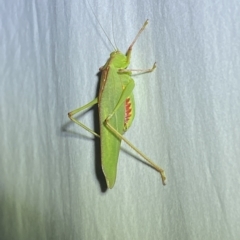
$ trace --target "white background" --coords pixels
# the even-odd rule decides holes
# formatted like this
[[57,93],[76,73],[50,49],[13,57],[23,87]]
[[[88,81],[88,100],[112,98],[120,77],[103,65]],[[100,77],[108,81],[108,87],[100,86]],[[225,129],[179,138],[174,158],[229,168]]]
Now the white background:
[[[240,239],[240,31],[240,2],[236,0],[207,1],[151,0],[89,1],[94,12],[110,38],[114,38],[119,49],[124,53],[147,17],[151,21],[133,48],[131,68],[149,68],[156,61],[158,66],[155,72],[134,77],[136,84],[135,90],[136,116],[134,123],[125,136],[166,171],[168,181],[166,186],[162,186],[159,174],[141,161],[138,155],[124,144],[120,154],[116,184],[112,190],[106,190],[100,167],[99,142],[89,133],[69,121],[67,112],[85,104],[96,97],[98,82],[98,68],[105,63],[113,49],[100,27],[87,2],[79,0],[31,1],[0,0],[0,7],[0,204],[1,219],[0,224],[1,239],[6,240],[54,239],[113,240],[151,239],[182,240]],[[92,128],[98,124],[94,120],[97,115],[96,109],[82,116],[81,120]]]

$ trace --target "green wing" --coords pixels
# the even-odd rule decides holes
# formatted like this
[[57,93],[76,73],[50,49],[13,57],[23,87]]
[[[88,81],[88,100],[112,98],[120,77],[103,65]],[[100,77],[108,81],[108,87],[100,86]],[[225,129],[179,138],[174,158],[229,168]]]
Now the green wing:
[[[126,83],[126,79],[131,77],[127,74],[119,74],[118,69],[113,67],[114,66],[110,66],[103,70],[100,87],[99,102],[99,110],[100,130],[101,152],[102,169],[105,176],[108,188],[113,188],[116,178],[117,168],[117,164],[120,150],[121,140],[113,133],[106,127],[105,122],[106,118],[113,113],[114,110],[119,101]],[[122,103],[115,113],[111,118],[109,122],[121,135],[124,131],[124,121],[125,107]]]

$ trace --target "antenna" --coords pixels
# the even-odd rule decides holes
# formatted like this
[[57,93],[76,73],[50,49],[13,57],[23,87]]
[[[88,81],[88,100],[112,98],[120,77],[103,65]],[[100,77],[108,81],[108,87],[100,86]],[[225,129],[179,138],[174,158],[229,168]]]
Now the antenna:
[[[87,1],[88,5],[89,5],[91,10],[97,21],[103,32],[112,46],[113,46],[114,50],[117,51],[117,49],[111,41],[109,37],[101,24],[94,11],[93,10],[92,6],[91,5],[88,0]],[[115,39],[114,42],[115,44]]]
[[116,49],[118,49],[117,46],[115,39],[115,37],[113,25],[113,17],[114,3],[116,1],[113,1],[112,6],[112,27],[111,25],[112,29],[113,40],[116,47]]

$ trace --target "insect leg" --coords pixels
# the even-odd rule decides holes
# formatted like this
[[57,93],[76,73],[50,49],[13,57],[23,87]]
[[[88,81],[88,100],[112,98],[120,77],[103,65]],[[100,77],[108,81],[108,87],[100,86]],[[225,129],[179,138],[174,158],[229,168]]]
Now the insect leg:
[[134,45],[140,35],[144,30],[148,23],[148,20],[146,20],[136,36],[132,43],[129,47],[126,54],[128,61],[129,62],[130,62],[131,54],[133,45]]
[[154,71],[154,70],[156,67],[156,62],[155,62],[152,67],[153,68],[147,69],[120,69],[119,68],[118,73],[130,73],[134,71],[135,72],[140,72],[141,74],[146,73],[148,73]]
[[129,141],[122,135],[109,123],[108,118],[106,121],[106,125],[117,137],[125,142],[134,150],[145,160],[157,171],[160,173],[162,180],[163,185],[165,185],[166,178],[165,171],[161,168],[158,166],[144,154]]
[[90,108],[94,105],[98,103],[98,98],[95,98],[95,99],[83,106],[72,111],[68,113],[69,118],[74,122],[89,132],[98,137],[100,137],[99,134],[96,133],[85,125],[77,120],[78,119],[73,118],[73,114],[74,115],[82,111]]

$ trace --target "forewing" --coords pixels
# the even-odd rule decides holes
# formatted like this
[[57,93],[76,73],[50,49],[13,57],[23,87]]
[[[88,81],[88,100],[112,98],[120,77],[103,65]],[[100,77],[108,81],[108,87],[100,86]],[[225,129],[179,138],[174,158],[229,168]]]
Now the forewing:
[[[123,87],[123,83],[122,79],[124,76],[118,74],[117,69],[110,66],[103,70],[102,75],[100,87],[99,100],[99,111],[100,129],[101,151],[101,159],[103,172],[105,176],[108,187],[111,188],[113,187],[116,179],[117,168],[117,164],[119,155],[121,140],[113,133],[106,127],[105,122],[106,118],[113,113],[113,111],[119,100],[122,93]],[[115,113],[110,120],[110,124],[120,133],[123,134],[124,124],[124,105],[121,105]]]

